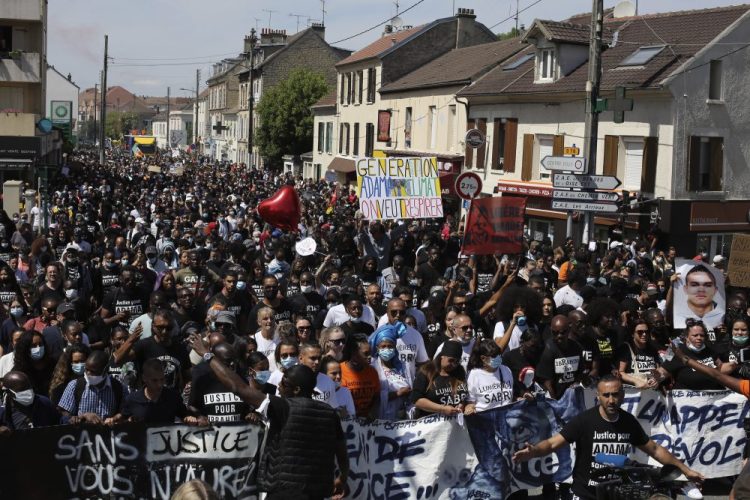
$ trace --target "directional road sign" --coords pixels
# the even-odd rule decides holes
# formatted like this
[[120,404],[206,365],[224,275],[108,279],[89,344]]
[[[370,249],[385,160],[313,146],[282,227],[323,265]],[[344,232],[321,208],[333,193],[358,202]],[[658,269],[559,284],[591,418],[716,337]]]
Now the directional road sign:
[[553,199],[559,199],[572,200],[584,202],[615,202],[619,201],[619,197],[617,193],[603,192],[575,191],[558,190],[554,190],[553,195]]
[[552,199],[552,209],[566,210],[571,211],[600,212],[608,212],[613,213],[618,211],[618,206],[614,204],[591,202],[582,202],[570,200],[558,200]]
[[545,156],[541,161],[542,168],[552,171],[563,171],[579,173],[586,173],[586,163],[585,158],[579,157],[553,156]]
[[558,188],[589,189],[595,189],[612,190],[616,188],[620,185],[620,180],[613,176],[591,175],[579,175],[554,173],[553,176],[553,187]]

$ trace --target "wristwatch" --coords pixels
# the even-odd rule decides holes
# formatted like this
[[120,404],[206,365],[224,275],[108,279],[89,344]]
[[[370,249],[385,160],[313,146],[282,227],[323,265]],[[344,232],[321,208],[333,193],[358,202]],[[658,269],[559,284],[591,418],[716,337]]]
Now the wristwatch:
[[208,352],[203,355],[203,360],[207,362],[211,362],[210,361],[214,356],[214,354],[210,352]]

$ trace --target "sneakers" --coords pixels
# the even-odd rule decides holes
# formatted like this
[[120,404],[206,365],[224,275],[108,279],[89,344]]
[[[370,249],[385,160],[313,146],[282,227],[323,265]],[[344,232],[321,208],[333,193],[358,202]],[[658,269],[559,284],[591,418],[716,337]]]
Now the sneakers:
[[703,495],[696,485],[692,482],[688,482],[682,489],[683,494],[690,499],[694,499],[698,500],[703,499]]

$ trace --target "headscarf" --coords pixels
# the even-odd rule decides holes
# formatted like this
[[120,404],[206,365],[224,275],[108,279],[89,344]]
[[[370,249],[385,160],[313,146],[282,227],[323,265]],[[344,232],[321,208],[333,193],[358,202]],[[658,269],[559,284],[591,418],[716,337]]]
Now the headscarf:
[[[394,324],[386,324],[380,327],[371,335],[369,343],[371,348],[371,352],[372,356],[377,356],[377,346],[384,340],[389,340],[396,344],[397,339],[401,338],[406,331],[407,327],[405,324],[399,321]],[[396,368],[400,368],[400,361],[397,355],[394,359],[394,365]]]

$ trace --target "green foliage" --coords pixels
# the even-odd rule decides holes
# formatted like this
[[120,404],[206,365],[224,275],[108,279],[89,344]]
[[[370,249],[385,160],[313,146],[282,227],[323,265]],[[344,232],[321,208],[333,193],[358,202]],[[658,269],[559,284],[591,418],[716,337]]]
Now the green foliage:
[[106,125],[105,132],[106,136],[112,139],[120,139],[131,130],[135,128],[140,128],[140,118],[138,114],[133,112],[125,112],[113,111],[106,114]]
[[518,37],[522,35],[522,31],[517,29],[514,26],[510,31],[503,33],[498,33],[497,36],[498,40],[504,40],[513,38]]
[[329,91],[323,74],[306,69],[297,69],[278,85],[265,92],[257,107],[260,123],[253,141],[259,149],[260,155],[265,158],[268,165],[273,167],[281,165],[282,156],[286,154],[299,155],[311,150],[313,138],[313,114],[309,108]]

